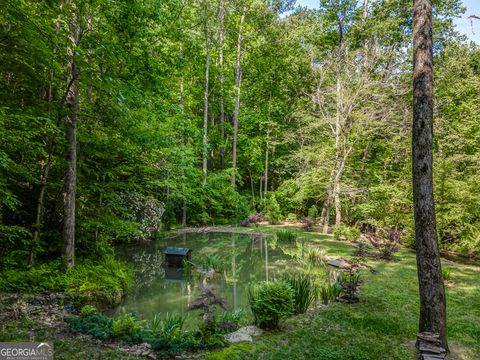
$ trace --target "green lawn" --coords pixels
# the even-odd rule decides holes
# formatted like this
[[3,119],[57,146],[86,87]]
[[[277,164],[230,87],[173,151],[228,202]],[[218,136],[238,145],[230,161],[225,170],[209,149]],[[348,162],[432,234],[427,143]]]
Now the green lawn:
[[[234,346],[204,355],[209,359],[310,359],[341,360],[410,359],[414,358],[413,343],[417,332],[418,312],[418,293],[415,257],[414,253],[405,248],[396,254],[396,260],[388,262],[381,261],[369,262],[380,272],[375,275],[364,269],[360,303],[354,304],[337,303],[316,309],[308,314],[288,319],[284,322],[282,331],[266,333],[254,343]],[[442,265],[451,269],[452,279],[447,285],[448,329],[450,346],[459,359],[471,360],[480,358],[480,268],[444,261]],[[321,244],[329,256],[349,256],[353,248],[350,244],[334,241],[328,236],[315,233],[302,233],[301,237]],[[255,230],[264,233],[271,233],[273,228],[262,227]]]

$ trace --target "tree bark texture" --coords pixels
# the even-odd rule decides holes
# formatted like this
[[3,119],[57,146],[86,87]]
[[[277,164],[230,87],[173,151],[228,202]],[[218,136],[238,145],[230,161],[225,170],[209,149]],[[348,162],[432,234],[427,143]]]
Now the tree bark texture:
[[439,335],[442,346],[447,350],[446,313],[445,293],[437,240],[436,220],[433,187],[432,165],[433,161],[432,147],[433,143],[433,77],[432,30],[432,5],[431,0],[414,0],[414,24],[413,33],[414,55],[413,90],[412,162],[413,182],[414,212],[418,277],[420,294],[420,310],[419,333],[427,332]]
[[237,44],[237,56],[235,78],[235,102],[233,118],[233,123],[234,131],[232,151],[232,187],[235,188],[236,186],[236,173],[237,151],[238,124],[240,104],[241,80],[241,63],[242,39],[242,29],[245,17],[245,10],[244,10],[241,17],[239,26]]
[[66,97],[66,104],[68,112],[66,119],[67,131],[66,129],[67,149],[67,169],[65,181],[64,208],[63,238],[64,242],[63,254],[65,263],[68,268],[74,267],[75,261],[75,222],[76,180],[76,169],[77,147],[76,139],[78,108],[79,89],[78,88],[78,71],[74,54],[76,45],[78,46],[80,36],[79,21],[73,1],[71,4],[71,13],[69,21],[69,46],[67,52],[68,57],[67,72],[68,73],[67,82],[70,86]]

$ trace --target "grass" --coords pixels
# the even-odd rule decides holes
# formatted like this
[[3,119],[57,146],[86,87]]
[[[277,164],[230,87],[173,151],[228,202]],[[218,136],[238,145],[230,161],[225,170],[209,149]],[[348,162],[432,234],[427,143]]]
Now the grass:
[[[378,274],[363,272],[359,303],[353,304],[334,303],[311,312],[293,317],[284,322],[281,332],[268,332],[253,343],[243,346],[241,351],[236,352],[233,347],[206,354],[206,358],[220,359],[224,353],[236,359],[313,359],[336,360],[409,360],[414,358],[414,350],[412,345],[417,333],[419,307],[418,302],[418,288],[415,254],[405,248],[397,253],[395,261],[387,262],[381,261],[368,263],[378,270]],[[448,331],[450,347],[459,359],[471,360],[480,359],[480,274],[480,267],[449,263],[452,281],[446,287],[447,301]],[[335,241],[330,237],[322,234],[299,232],[299,237],[306,241],[312,241],[321,245],[329,256],[349,256],[353,251],[353,246],[347,243]],[[261,227],[253,231],[274,235],[275,231],[268,227]]]

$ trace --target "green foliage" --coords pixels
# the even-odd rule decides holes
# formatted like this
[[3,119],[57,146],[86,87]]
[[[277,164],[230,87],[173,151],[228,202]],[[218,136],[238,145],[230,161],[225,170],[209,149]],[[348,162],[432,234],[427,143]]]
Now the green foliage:
[[278,241],[280,242],[284,242],[295,243],[297,239],[298,235],[298,232],[293,230],[287,229],[281,229],[276,232],[276,236]]
[[452,273],[451,269],[446,267],[442,267],[442,276],[444,281],[450,281],[452,278]]
[[312,205],[308,210],[308,218],[315,222],[317,220],[318,212],[317,207],[314,205]]
[[108,308],[119,304],[125,292],[130,285],[132,274],[131,268],[125,264],[112,259],[107,259],[100,263],[86,262],[68,270],[66,280],[66,291],[74,299],[74,304],[80,305],[88,303],[96,306],[99,308]]
[[276,199],[275,194],[271,193],[270,192],[266,202],[265,209],[265,215],[270,224],[275,224],[279,223],[282,217],[282,213],[281,212],[280,207]]
[[288,214],[286,218],[287,221],[293,222],[297,221],[297,215],[294,213],[288,213]]
[[109,317],[102,314],[94,314],[84,318],[76,317],[68,317],[64,319],[69,325],[73,332],[89,334],[99,339],[105,340],[113,337],[114,335],[112,328],[113,322],[112,318]]
[[352,242],[355,242],[359,240],[361,233],[359,229],[342,224],[335,226],[333,233],[334,237],[336,240],[340,240]]
[[315,299],[317,294],[317,288],[314,281],[310,275],[304,274],[299,273],[294,275],[286,276],[284,280],[290,285],[294,292],[294,313],[297,314],[305,313]]
[[66,291],[72,298],[74,303],[78,306],[89,304],[102,308],[108,308],[118,304],[131,282],[132,271],[128,265],[110,258],[99,262],[86,261],[78,264],[74,267],[65,271],[59,261],[55,261],[33,267],[28,270],[4,270],[0,279],[0,290],[8,292],[20,292],[32,293],[44,291]]
[[272,329],[278,328],[279,320],[288,316],[294,312],[295,308],[295,293],[290,284],[284,281],[274,281],[270,282],[262,282],[254,285],[253,287],[249,289],[249,303],[256,322],[261,328]]
[[337,283],[327,285],[319,288],[319,296],[323,303],[323,304],[328,305],[329,302],[338,298],[340,295],[342,291],[343,287],[342,288],[342,283],[337,282]]
[[162,337],[170,341],[174,341],[181,338],[182,336],[183,327],[185,322],[185,318],[183,315],[174,313],[168,313],[168,312],[164,315],[160,313],[154,315],[151,321],[151,328],[159,331]]
[[97,313],[98,311],[95,306],[89,305],[84,305],[80,310],[80,317],[84,318],[89,317]]
[[119,338],[132,335],[138,330],[142,329],[142,323],[137,320],[131,313],[123,313],[117,318],[113,320],[112,325],[112,329],[114,336]]

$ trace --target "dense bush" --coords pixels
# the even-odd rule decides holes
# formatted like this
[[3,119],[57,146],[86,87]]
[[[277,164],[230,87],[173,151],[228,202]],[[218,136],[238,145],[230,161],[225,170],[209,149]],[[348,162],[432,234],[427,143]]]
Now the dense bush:
[[269,193],[268,198],[267,196],[265,215],[270,224],[278,224],[282,218],[282,214],[274,193]]
[[354,227],[351,227],[344,224],[340,224],[340,225],[335,226],[333,233],[335,239],[338,240],[344,240],[352,242],[358,241],[360,237],[361,233],[360,230]]
[[90,305],[85,305],[81,308],[80,313],[80,317],[85,318],[93,315],[97,313],[97,310],[94,306]]
[[131,268],[124,263],[109,258],[100,262],[86,261],[78,264],[74,267],[65,271],[59,261],[35,266],[28,270],[6,270],[1,273],[0,280],[0,290],[7,292],[19,292],[34,293],[44,291],[65,291],[72,299],[75,305],[80,306],[87,304],[95,305],[99,308],[106,308],[111,307],[119,303],[124,293],[130,284],[132,273]]
[[113,320],[112,325],[112,330],[115,337],[131,336],[135,331],[142,329],[142,323],[137,320],[132,314],[128,313],[122,313],[117,319]]
[[271,329],[278,328],[279,320],[293,313],[295,309],[295,293],[290,284],[284,281],[275,281],[271,282],[262,282],[255,285],[249,290],[249,303],[256,323],[261,327],[267,329]]
[[308,213],[308,218],[311,219],[314,223],[317,219],[318,213],[317,207],[314,205],[313,205],[309,208]]

